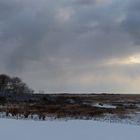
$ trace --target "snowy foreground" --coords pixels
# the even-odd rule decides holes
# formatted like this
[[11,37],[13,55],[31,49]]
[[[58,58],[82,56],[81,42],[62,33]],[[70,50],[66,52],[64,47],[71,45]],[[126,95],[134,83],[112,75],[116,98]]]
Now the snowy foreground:
[[117,124],[104,122],[88,121],[81,120],[61,121],[42,121],[24,120],[4,119],[0,119],[0,139],[3,140],[140,140],[140,126],[131,125],[123,124]]

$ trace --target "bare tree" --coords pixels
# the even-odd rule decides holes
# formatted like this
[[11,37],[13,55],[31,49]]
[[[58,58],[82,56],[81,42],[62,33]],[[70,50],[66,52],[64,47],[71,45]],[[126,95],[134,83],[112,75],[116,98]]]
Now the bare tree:
[[3,92],[11,92],[17,94],[23,94],[27,93],[25,94],[33,93],[33,90],[28,87],[26,83],[22,82],[22,80],[18,77],[14,77],[10,78],[10,76],[3,74],[1,74],[0,77],[0,91]]
[[9,90],[10,86],[10,84],[11,80],[9,76],[5,74],[1,74],[0,77],[0,90],[1,92],[5,92],[5,91]]

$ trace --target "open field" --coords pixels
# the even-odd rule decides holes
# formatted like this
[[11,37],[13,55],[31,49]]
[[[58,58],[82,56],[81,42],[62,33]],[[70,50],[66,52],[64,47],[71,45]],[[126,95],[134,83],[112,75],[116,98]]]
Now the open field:
[[139,140],[140,136],[139,130],[140,128],[139,126],[130,125],[118,124],[102,122],[93,121],[89,120],[72,120],[67,122],[63,121],[49,121],[45,122],[39,121],[28,121],[20,120],[4,119],[0,119],[0,129],[1,139],[4,140],[47,140],[45,139],[54,140],[87,140],[85,139],[92,140]]
[[127,95],[115,94],[41,94],[19,95],[8,95],[10,94],[4,95],[4,94],[0,96],[0,111],[1,113],[5,112],[5,116],[9,117],[26,118],[34,118],[34,115],[38,115],[38,118],[42,120],[46,120],[47,117],[57,118],[55,119],[61,118],[84,119],[105,118],[106,116],[110,116],[106,119],[113,119],[115,118],[123,120],[124,119],[129,119],[134,121],[135,122],[140,123],[140,95],[126,94]]

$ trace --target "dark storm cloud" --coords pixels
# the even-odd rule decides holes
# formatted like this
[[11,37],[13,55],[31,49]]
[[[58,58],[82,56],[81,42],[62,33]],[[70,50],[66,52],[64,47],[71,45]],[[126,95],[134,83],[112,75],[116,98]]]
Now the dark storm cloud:
[[72,2],[73,5],[89,5],[97,3],[96,2],[96,0],[85,0],[87,1],[83,0],[78,0],[74,1],[74,0]]
[[[49,19],[51,15],[45,14],[45,16],[43,12],[38,5],[37,9],[35,8],[36,4],[34,5],[32,0],[33,7],[31,7],[30,3],[26,2],[21,3],[16,1],[11,2],[7,0],[6,2],[1,2],[4,7],[1,10],[2,16],[0,16],[1,17],[6,17],[1,19],[2,26],[1,29],[1,33],[0,38],[2,43],[5,44],[8,52],[8,48],[13,49],[12,53],[8,55],[9,59],[7,63],[7,65],[8,69],[12,69],[14,70],[19,69],[23,67],[25,62],[31,59],[31,60],[38,59],[40,52],[41,48],[40,43],[41,45],[41,41],[44,37],[48,30],[47,26],[51,19]],[[6,42],[14,42],[15,47],[14,45]],[[46,12],[48,12],[47,9]]]
[[[63,13],[71,14],[69,10],[69,5],[61,6],[56,6],[51,2],[49,1],[43,4],[48,4],[53,7],[45,6],[44,8],[42,5],[38,8],[37,3],[34,4],[32,0],[31,3],[25,2],[20,4],[15,1],[9,3],[7,2],[7,6],[11,8],[9,8],[9,12],[12,16],[11,18],[5,19],[4,24],[2,31],[2,37],[6,42],[10,40],[18,41],[17,42],[18,45],[13,53],[11,53],[9,62],[8,63],[9,68],[20,68],[29,60],[39,59],[40,53],[44,52],[48,55],[45,57],[49,57],[50,55],[54,55],[55,57],[64,56],[64,60],[66,56],[71,58],[75,63],[75,58],[78,62],[80,58],[87,61],[86,59],[92,59],[97,56],[104,57],[104,55],[107,55],[111,53],[117,53],[120,47],[125,46],[126,41],[124,44],[122,40],[123,36],[122,33],[117,31],[119,27],[115,26],[111,26],[115,23],[111,23],[116,16],[115,14],[117,11],[112,9],[107,10],[110,7],[106,7],[100,15],[100,8],[97,9],[95,6],[88,8],[75,7],[71,7],[74,13],[66,23],[59,24],[59,19],[60,21],[67,16]],[[59,18],[59,9],[64,9]],[[122,42],[122,44],[115,46],[116,42]],[[108,15],[113,10],[115,15]],[[80,4],[84,2],[79,0],[76,2]],[[122,38],[118,38],[120,34]],[[18,9],[15,14],[15,9]],[[45,43],[41,40],[46,40]],[[44,43],[44,46],[40,46],[43,44]],[[55,18],[58,16],[57,20]],[[89,1],[95,3],[95,2]],[[63,1],[60,2],[63,3]],[[106,11],[106,13],[103,12]]]
[[140,17],[139,19],[140,11],[140,1],[136,0],[132,1],[129,1],[129,4],[127,8],[126,9],[126,16],[125,21],[124,19],[122,26],[123,24],[124,29],[132,36],[135,41],[133,42],[137,45],[139,45],[140,43],[139,39],[140,37]]
[[15,1],[12,1],[6,0],[4,1],[0,1],[0,19],[2,20],[8,18],[6,17],[11,18],[9,17],[13,15],[11,14],[17,13],[15,12],[19,12],[18,11],[21,7],[20,8],[20,3]]
[[[133,1],[128,0],[124,1],[118,0],[76,0],[68,1],[62,0],[58,1],[44,0],[37,1],[31,0],[26,1],[14,0],[0,0],[0,53],[1,51],[0,59],[2,71],[7,71],[7,72],[21,75],[22,70],[22,77],[31,81],[36,78],[40,82],[41,88],[45,87],[45,83],[51,87],[55,86],[54,91],[63,89],[69,89],[72,85],[73,90],[81,87],[80,82],[83,81],[83,84],[86,80],[89,85],[91,75],[97,75],[92,79],[97,79],[94,81],[99,81],[97,77],[101,77],[98,75],[103,75],[107,73],[107,71],[113,71],[115,69],[107,66],[103,67],[98,67],[98,65],[112,58],[122,58],[139,52],[140,50],[138,37],[140,33],[139,8],[140,2],[135,0]],[[124,69],[118,68],[116,74],[120,71],[125,71]],[[74,76],[75,78],[75,85],[72,83]],[[106,76],[106,81],[110,83]],[[100,69],[105,70],[102,73]],[[34,82],[34,86],[38,84]],[[94,84],[97,85],[98,82]]]

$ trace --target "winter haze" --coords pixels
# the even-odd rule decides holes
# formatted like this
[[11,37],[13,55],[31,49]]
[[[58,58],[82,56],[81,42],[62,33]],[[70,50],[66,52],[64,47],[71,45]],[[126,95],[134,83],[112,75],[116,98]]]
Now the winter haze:
[[139,82],[140,84],[140,28],[140,0],[58,0],[23,0],[0,0],[0,73],[5,73],[18,76],[28,83],[31,87],[37,91],[40,90],[44,90],[47,92],[102,92],[139,93],[140,89]]

